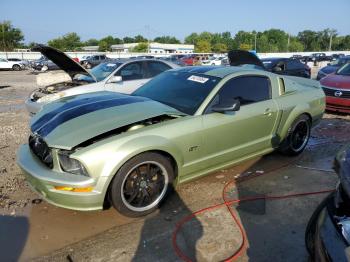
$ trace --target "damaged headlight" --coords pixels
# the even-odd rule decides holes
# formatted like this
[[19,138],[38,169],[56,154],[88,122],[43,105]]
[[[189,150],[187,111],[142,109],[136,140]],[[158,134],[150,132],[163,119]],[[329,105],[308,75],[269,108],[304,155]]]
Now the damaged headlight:
[[85,168],[78,160],[71,158],[70,159],[70,154],[74,153],[71,151],[63,150],[59,150],[61,151],[58,151],[59,162],[61,167],[63,171],[70,173],[87,176],[89,176]]
[[59,99],[64,96],[64,93],[56,93],[54,94],[50,94],[42,97],[37,100],[38,103],[48,103]]

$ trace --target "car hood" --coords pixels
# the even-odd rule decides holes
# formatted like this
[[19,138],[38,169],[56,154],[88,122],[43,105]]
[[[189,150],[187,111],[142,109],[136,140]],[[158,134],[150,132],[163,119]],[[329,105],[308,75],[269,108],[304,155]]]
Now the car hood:
[[69,74],[72,79],[75,75],[80,74],[87,75],[93,78],[94,79],[96,78],[92,75],[78,63],[76,62],[63,52],[54,48],[48,46],[42,45],[38,45],[31,49],[34,51],[41,52],[42,56],[43,55],[57,65],[57,66],[68,74]]
[[142,97],[125,95],[113,92],[107,92],[105,91],[63,98],[47,105],[36,115],[31,119],[31,132],[44,138],[45,142],[51,147],[66,149],[70,149],[88,140],[118,128],[151,118],[163,115],[185,115],[175,109],[158,102]]
[[229,52],[228,51],[228,56],[229,62],[231,66],[251,65],[259,66],[258,67],[260,68],[265,69],[265,67],[262,62],[255,54],[248,51],[240,50],[233,50]]
[[335,74],[330,74],[320,80],[321,85],[328,87],[339,88],[350,89],[350,76],[339,75]]

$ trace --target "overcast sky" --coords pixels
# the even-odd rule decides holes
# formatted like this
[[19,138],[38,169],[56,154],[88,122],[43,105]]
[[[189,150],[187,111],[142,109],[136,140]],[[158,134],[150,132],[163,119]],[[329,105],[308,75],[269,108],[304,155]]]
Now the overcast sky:
[[148,38],[164,35],[172,35],[182,40],[191,33],[204,31],[217,32],[229,31],[233,34],[240,30],[250,31],[255,30],[261,31],[272,28],[279,28],[293,34],[306,29],[317,30],[328,28],[336,29],[340,35],[350,34],[350,0],[335,0],[331,1],[319,0],[296,0],[292,1],[274,0],[219,0],[215,1],[203,0],[143,0],[129,1],[97,0],[52,0],[48,1],[22,0],[0,0],[0,20],[10,20],[15,27],[19,27],[24,32],[26,44],[32,41],[42,43],[50,39],[55,38],[69,32],[77,32],[84,41],[90,38],[99,38],[109,35],[116,37],[134,36],[140,34]]

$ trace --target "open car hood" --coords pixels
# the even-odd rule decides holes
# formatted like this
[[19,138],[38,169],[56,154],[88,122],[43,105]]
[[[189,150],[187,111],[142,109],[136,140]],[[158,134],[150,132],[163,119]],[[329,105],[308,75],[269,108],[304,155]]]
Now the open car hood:
[[85,69],[79,64],[73,60],[67,55],[63,52],[54,48],[40,44],[31,49],[33,50],[32,51],[42,52],[40,53],[42,54],[54,63],[61,69],[67,73],[73,79],[74,75],[81,74],[89,76],[94,80],[96,81],[94,76],[92,75]]
[[262,69],[266,70],[261,60],[254,54],[248,51],[240,50],[233,50],[228,52],[228,57],[230,65],[231,66],[251,65],[254,65]]

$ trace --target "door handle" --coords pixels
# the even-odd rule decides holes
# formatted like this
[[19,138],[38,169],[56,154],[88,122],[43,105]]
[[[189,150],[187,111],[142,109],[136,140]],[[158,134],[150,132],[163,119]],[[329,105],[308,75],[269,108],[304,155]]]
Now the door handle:
[[263,114],[265,116],[271,116],[272,114],[271,110],[269,109],[271,108],[267,108]]

